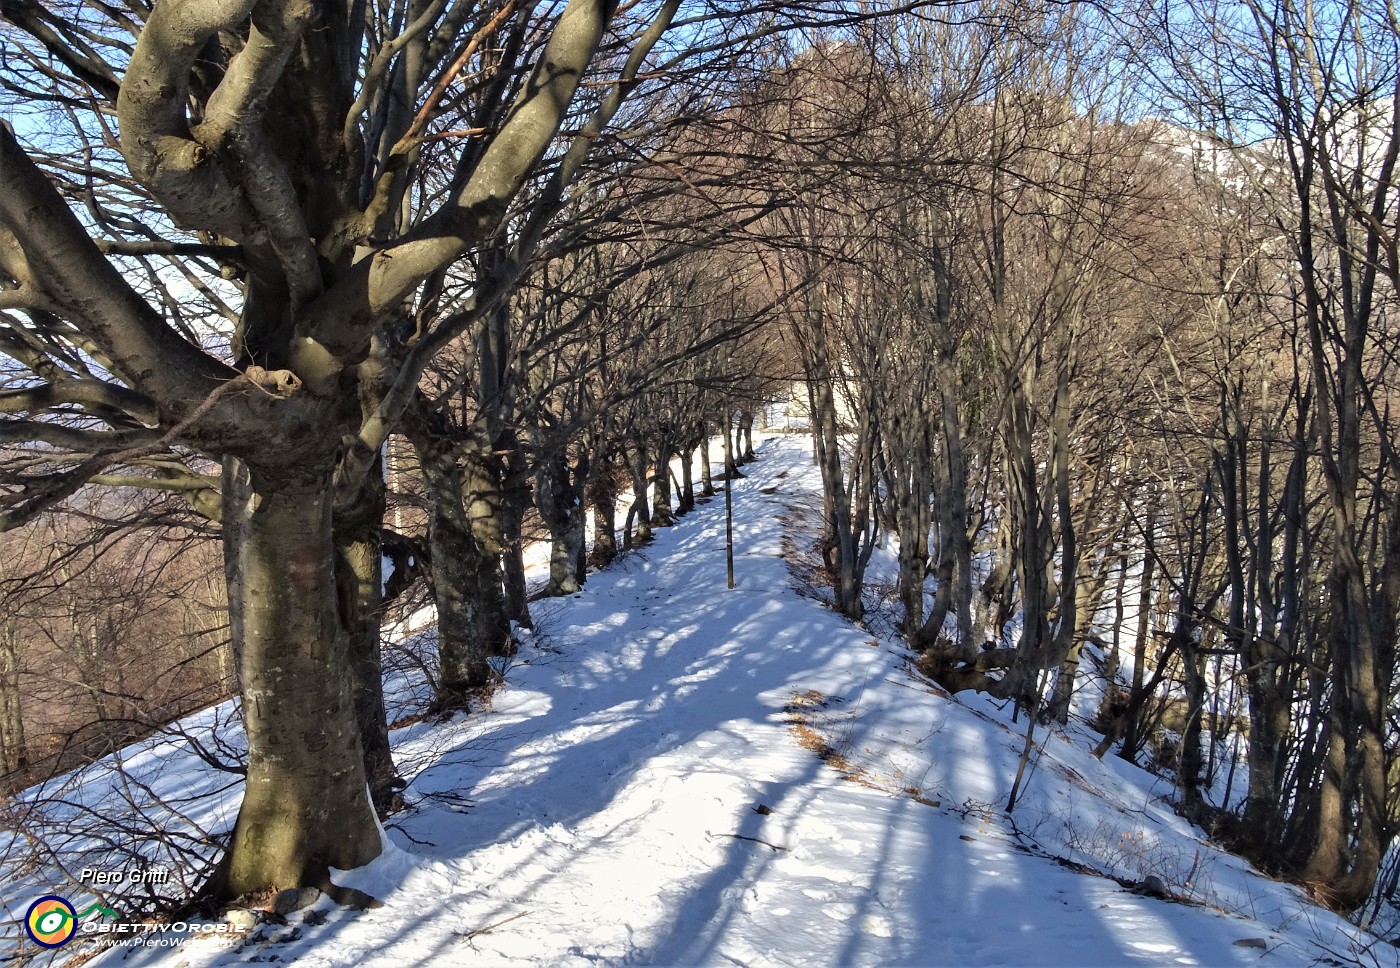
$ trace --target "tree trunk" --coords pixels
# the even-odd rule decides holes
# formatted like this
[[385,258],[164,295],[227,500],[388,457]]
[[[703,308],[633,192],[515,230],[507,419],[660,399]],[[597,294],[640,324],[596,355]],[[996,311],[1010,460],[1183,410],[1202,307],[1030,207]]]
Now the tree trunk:
[[[1262,865],[1277,867],[1280,859],[1279,844],[1284,827],[1285,797],[1281,787],[1288,755],[1286,743],[1291,727],[1291,707],[1295,675],[1291,670],[1301,611],[1306,600],[1306,568],[1300,568],[1306,496],[1306,475],[1309,411],[1300,405],[1295,423],[1294,452],[1280,505],[1283,516],[1282,554],[1277,591],[1266,580],[1261,583],[1261,622],[1265,635],[1251,636],[1244,644],[1249,730],[1246,758],[1249,780],[1242,826],[1252,858]],[[1271,572],[1272,533],[1264,532],[1254,543],[1262,562],[1257,571],[1267,577]],[[1268,526],[1269,516],[1260,511],[1260,531]],[[1298,395],[1298,377],[1294,376],[1294,394]],[[1268,495],[1261,485],[1261,505]],[[1261,468],[1260,477],[1267,481],[1267,473]]]
[[1191,822],[1201,824],[1205,819],[1205,806],[1201,791],[1203,758],[1202,753],[1202,719],[1204,712],[1206,688],[1202,657],[1192,641],[1192,629],[1180,624],[1175,632],[1182,661],[1186,706],[1177,771],[1180,791],[1180,812]]
[[1109,651],[1105,658],[1104,677],[1105,686],[1096,717],[1097,722],[1106,724],[1111,722],[1116,713],[1115,707],[1121,700],[1121,692],[1117,684],[1121,663],[1122,627],[1125,620],[1125,597],[1128,561],[1126,549],[1118,554],[1116,561],[1117,576],[1113,598],[1114,606],[1114,616]]
[[696,504],[693,468],[695,449],[687,444],[680,449],[679,460],[681,475],[680,491],[678,497],[678,509],[680,514],[684,514],[694,509]]
[[973,620],[975,629],[984,636],[984,642],[999,646],[1005,636],[1005,627],[1010,617],[1010,601],[1012,594],[1014,562],[1010,536],[1010,513],[1001,513],[997,528],[996,554],[989,572],[976,599]]
[[504,518],[505,520],[504,468],[491,443],[482,433],[472,432],[459,442],[457,448],[462,466],[463,495],[472,530],[483,552],[494,560],[499,568],[506,546]]
[[512,653],[514,644],[510,636],[511,616],[505,582],[506,565],[512,542],[507,539],[508,503],[506,496],[504,465],[493,447],[485,444],[480,436],[473,435],[459,448],[462,455],[462,486],[472,533],[476,539],[481,558],[477,575],[478,601],[482,614],[478,625],[481,635],[488,637],[483,647],[489,655],[504,656]]
[[392,759],[384,701],[381,644],[383,570],[381,548],[385,502],[385,491],[381,456],[365,477],[353,500],[333,513],[338,611],[347,637],[357,719],[371,798],[377,812],[383,817],[399,805],[397,793],[403,786]]
[[[480,577],[486,607],[500,606],[502,614],[494,626],[502,637],[499,649],[503,654],[513,648],[509,639],[510,621],[531,628],[523,559],[522,530],[525,510],[529,503],[528,466],[516,435],[515,374],[511,367],[511,303],[505,300],[483,319],[476,336],[478,381],[477,418],[465,444],[468,509],[474,534],[495,569],[495,578]],[[492,269],[499,272],[505,268],[499,261]],[[498,249],[493,255],[498,260],[503,256]]]
[[[1047,708],[1047,716],[1062,725],[1067,725],[1083,647],[1107,578],[1105,573],[1082,581],[1075,599],[1074,635],[1067,651],[1059,665],[1059,673],[1051,700]],[[1078,572],[1082,575],[1087,563],[1082,561]]]
[[614,560],[618,551],[616,537],[616,503],[618,492],[615,477],[615,464],[612,454],[607,454],[592,462],[587,485],[587,498],[594,511],[595,523],[591,563],[595,570],[604,568]]
[[950,651],[962,662],[975,662],[978,650],[972,611],[972,574],[971,545],[968,533],[967,473],[957,401],[956,370],[948,353],[944,352],[938,356],[935,374],[940,398],[940,419],[943,445],[936,461],[931,461],[938,513],[938,585],[932,610],[920,634],[923,641],[932,643],[941,632],[947,615],[952,610],[957,624],[956,638]]
[[857,562],[857,538],[852,524],[851,505],[840,459],[840,439],[830,375],[821,336],[814,340],[813,366],[809,376],[811,381],[814,432],[821,437],[820,455],[823,484],[829,510],[824,532],[829,543],[826,556],[832,575],[836,608],[845,616],[857,621],[863,617],[862,589]]
[[752,430],[754,421],[753,414],[746,409],[739,412],[736,448],[739,452],[738,459],[741,464],[753,462],[756,458],[753,446]]
[[942,537],[952,569],[951,588],[952,609],[956,619],[958,640],[956,644],[966,659],[975,656],[977,648],[972,617],[972,586],[973,576],[971,542],[968,534],[969,520],[967,496],[967,462],[963,445],[955,369],[952,360],[939,356],[943,365],[940,371],[941,416],[942,420],[945,490],[941,504],[943,511],[941,526]]
[[[1150,498],[1146,515],[1145,549],[1138,590],[1136,623],[1134,645],[1134,665],[1132,675],[1132,696],[1139,697],[1144,692],[1145,670],[1151,634],[1152,591],[1155,578],[1156,557],[1155,552],[1155,500]],[[1135,714],[1126,724],[1120,757],[1133,763],[1144,741],[1141,719]]]
[[528,608],[527,584],[523,559],[523,531],[525,510],[530,501],[530,491],[527,462],[513,431],[507,431],[501,446],[505,450],[504,497],[502,521],[502,537],[504,544],[502,559],[506,618],[525,628],[532,628],[533,624]]
[[[13,619],[8,616],[0,626],[0,773],[7,776],[25,768],[28,762],[20,693],[17,636]],[[0,796],[8,792],[8,784],[0,785]]]
[[[224,573],[226,588],[230,590],[227,601],[230,641],[235,667],[241,663],[240,651],[244,640],[243,603],[241,597],[233,595],[231,591],[242,586],[239,561],[239,549],[242,545],[246,516],[223,514],[221,524]],[[250,506],[251,498],[249,473],[246,465],[235,458],[225,457],[222,462],[220,491],[224,508]]]
[[349,667],[348,642],[336,616],[334,548],[328,471],[323,477],[299,481],[275,480],[252,470],[247,502],[225,505],[224,521],[236,521],[238,586],[229,588],[229,600],[240,602],[244,638],[238,651],[249,760],[244,797],[229,847],[207,890],[214,898],[225,899],[276,888],[312,885],[328,888],[328,868],[351,869],[367,864],[381,852],[381,835],[369,797],[350,676],[336,673]]
[[699,444],[701,467],[701,478],[702,482],[701,495],[705,497],[711,497],[717,493],[713,482],[710,453],[710,440],[708,428],[703,426]]
[[[1077,526],[1072,509],[1070,463],[1070,447],[1072,432],[1070,406],[1070,386],[1073,352],[1071,335],[1066,335],[1056,366],[1056,387],[1052,407],[1051,427],[1053,488],[1059,532],[1060,577],[1057,584],[1056,621],[1046,668],[1064,664],[1072,651],[1077,652],[1079,573],[1080,568]],[[1061,675],[1065,690],[1062,715],[1067,716],[1069,695],[1073,687],[1073,673],[1067,678]],[[1042,520],[1049,531],[1049,514]]]
[[[726,406],[723,417],[722,429],[725,466],[724,474],[726,482],[743,476],[739,471],[736,450],[734,420],[732,411]],[[814,423],[814,441],[817,440],[815,433],[815,420]]]
[[579,458],[583,466],[575,473],[562,454],[553,456],[541,454],[536,463],[536,482],[535,491],[536,507],[551,535],[550,576],[546,594],[552,596],[573,595],[581,590],[582,578],[579,572],[579,563],[584,551],[584,518],[582,498],[583,482],[587,478],[587,457]]
[[[921,526],[924,517],[916,505],[928,501],[912,493],[914,488],[906,488],[909,492],[900,499],[899,528],[898,578],[900,599],[903,607],[902,632],[915,650],[922,650],[935,641],[938,629],[933,627],[931,620],[928,627],[929,637],[925,638],[924,601],[924,584],[928,569],[927,533]],[[938,588],[931,618],[947,611],[942,595],[944,575],[940,570]]]
[[[930,520],[928,475],[931,461],[921,413],[916,413],[912,422],[916,426],[903,425],[914,439],[890,441],[899,452],[889,457],[896,510],[895,515],[899,539],[898,566],[898,581],[900,597],[903,607],[902,630],[913,648],[922,650],[935,642],[942,626],[942,616],[947,614],[946,574],[940,569],[932,614],[926,625],[924,614],[924,585],[928,571],[928,540]],[[940,548],[940,566],[943,559]]]
[[674,449],[673,440],[669,434],[663,434],[658,443],[653,471],[653,486],[654,502],[651,513],[650,523],[652,527],[668,527],[675,524],[675,517],[671,505],[671,479],[670,464]]
[[647,448],[643,442],[635,440],[628,453],[630,474],[632,479],[633,501],[630,517],[635,517],[635,530],[629,529],[629,533],[634,535],[635,544],[642,545],[652,541],[652,520],[648,500],[646,477],[648,462]]
[[999,693],[1000,698],[1014,697],[1020,709],[1030,710],[1037,700],[1032,694],[1035,686],[1035,671],[1043,665],[1050,642],[1049,615],[1049,570],[1051,563],[1048,513],[1042,502],[1050,500],[1050,494],[1042,495],[1033,440],[1033,417],[1026,381],[1020,373],[1011,378],[1008,390],[1008,415],[1004,429],[1006,458],[1011,508],[1011,536],[1023,618],[1022,633],[1017,648],[1017,660],[1006,675]]
[[462,476],[452,445],[442,438],[413,434],[429,505],[429,530],[434,594],[438,615],[439,682],[434,706],[441,710],[465,707],[472,693],[490,683],[493,675],[489,661],[502,637],[500,610],[484,602],[481,592],[495,583],[496,570],[476,540],[463,504]]

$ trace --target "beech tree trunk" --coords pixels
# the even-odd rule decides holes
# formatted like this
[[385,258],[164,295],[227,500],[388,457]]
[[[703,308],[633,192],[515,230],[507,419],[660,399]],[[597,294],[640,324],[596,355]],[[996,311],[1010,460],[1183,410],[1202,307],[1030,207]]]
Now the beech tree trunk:
[[392,760],[383,695],[383,670],[381,646],[383,569],[382,546],[385,493],[381,459],[377,461],[358,489],[353,501],[333,511],[338,612],[347,637],[356,713],[371,798],[377,812],[383,817],[398,805],[397,791],[403,786]]
[[1179,625],[1176,633],[1183,668],[1186,704],[1177,773],[1180,792],[1180,811],[1187,819],[1199,824],[1205,820],[1205,806],[1201,790],[1203,761],[1202,752],[1202,724],[1206,695],[1206,685],[1202,657],[1192,640],[1192,629]]
[[593,509],[595,520],[594,537],[591,559],[592,566],[596,569],[605,568],[616,556],[618,551],[616,537],[616,502],[618,491],[615,478],[615,462],[612,454],[604,454],[592,462],[587,485],[587,498]]
[[830,370],[819,322],[814,328],[816,335],[811,341],[809,379],[814,436],[818,439],[820,467],[828,510],[824,530],[827,562],[832,574],[836,609],[849,618],[857,620],[863,617],[863,567],[859,533],[853,524],[851,494],[843,474],[840,453],[840,436]]
[[[12,620],[7,618],[0,625],[0,774],[11,774],[23,769],[27,764],[26,744],[19,684],[19,669],[17,647],[17,638]],[[0,795],[6,792],[6,787],[0,784]]]
[[628,451],[629,469],[632,481],[633,502],[629,517],[635,519],[635,529],[629,533],[634,535],[633,539],[638,546],[652,541],[652,519],[649,505],[646,475],[648,464],[648,455],[645,443],[640,440],[634,440]]
[[684,514],[694,509],[696,502],[693,468],[695,448],[688,443],[680,447],[679,462],[681,474],[678,501],[678,513]]
[[[1074,688],[1077,680],[1083,646],[1106,581],[1106,574],[1080,578],[1075,601],[1074,634],[1066,652],[1059,664],[1059,671],[1052,697],[1047,706],[1047,716],[1062,725],[1068,724]],[[1089,564],[1081,561],[1079,571],[1081,577]]]
[[551,536],[550,574],[547,594],[555,597],[580,592],[584,576],[581,571],[585,548],[585,523],[583,494],[588,472],[587,456],[580,457],[581,468],[571,468],[563,455],[541,455],[536,464],[536,506]]
[[892,439],[891,443],[897,452],[890,456],[899,543],[898,562],[898,582],[903,611],[902,624],[904,633],[913,648],[923,651],[936,639],[947,611],[949,585],[941,568],[931,614],[926,625],[924,611],[924,585],[928,571],[928,539],[931,521],[929,504],[931,455],[924,426],[909,427],[915,421],[906,421],[900,428],[905,431],[904,437]]
[[671,504],[672,494],[670,464],[674,451],[673,437],[664,432],[659,439],[652,473],[654,501],[649,524],[653,527],[669,527],[675,525],[675,516]]
[[754,421],[753,414],[746,409],[739,412],[736,436],[736,448],[737,452],[740,464],[753,462],[756,458],[753,446],[752,430]]
[[464,707],[472,693],[490,683],[493,674],[488,659],[499,652],[501,611],[483,601],[482,590],[494,586],[497,572],[477,541],[464,507],[461,472],[452,447],[448,442],[412,435],[429,500],[429,530],[434,594],[438,615],[439,681],[435,705],[439,710]]
[[701,479],[702,483],[701,496],[708,497],[714,496],[717,492],[713,482],[710,453],[710,440],[708,427],[702,428],[699,445],[701,464]]
[[239,660],[244,719],[250,751],[244,798],[227,852],[210,885],[214,897],[232,897],[273,886],[328,885],[328,868],[350,869],[366,864],[381,852],[381,836],[369,795],[351,677],[327,673],[349,667],[348,639],[338,620],[329,472],[308,478],[274,477],[251,469],[247,503],[225,506],[224,519],[238,521],[237,561],[239,585],[229,590],[240,601],[243,642]]
[[949,588],[950,607],[955,616],[957,631],[956,647],[966,662],[976,656],[977,644],[972,615],[973,575],[971,543],[968,535],[969,519],[967,495],[967,463],[963,443],[956,373],[950,353],[941,353],[938,359],[938,390],[941,400],[940,416],[943,442],[940,481],[940,561],[946,561],[949,576],[940,575],[940,583],[946,582]]
[[506,618],[526,628],[533,628],[533,623],[529,612],[526,578],[523,560],[523,525],[526,508],[530,500],[530,488],[527,463],[513,431],[508,431],[501,447],[505,450],[504,497],[502,521],[503,552],[502,557]]
[[[735,444],[736,436],[733,413],[726,404],[722,424],[724,459],[725,464],[724,475],[726,481],[735,479],[743,476],[739,470]],[[817,439],[814,432],[814,449],[817,445]],[[814,463],[818,462],[814,456]]]

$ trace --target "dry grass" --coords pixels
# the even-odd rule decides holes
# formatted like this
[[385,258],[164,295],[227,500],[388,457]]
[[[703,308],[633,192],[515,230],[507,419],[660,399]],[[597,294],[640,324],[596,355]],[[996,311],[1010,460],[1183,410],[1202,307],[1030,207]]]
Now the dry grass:
[[783,709],[787,722],[799,745],[816,753],[823,763],[836,770],[844,779],[884,793],[906,797],[923,805],[938,808],[942,802],[925,797],[920,787],[910,786],[901,787],[892,779],[886,779],[872,773],[850,759],[848,743],[830,741],[820,730],[820,724],[814,722],[812,716],[844,701],[838,697],[828,697],[816,690],[809,690],[793,697]]

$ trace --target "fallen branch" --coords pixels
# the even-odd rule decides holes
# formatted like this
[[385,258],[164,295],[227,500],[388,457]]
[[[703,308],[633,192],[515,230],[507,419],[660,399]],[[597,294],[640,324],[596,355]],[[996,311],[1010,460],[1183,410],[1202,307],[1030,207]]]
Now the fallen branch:
[[766,846],[776,851],[786,851],[790,848],[771,843],[762,839],[736,833],[725,833],[719,835],[752,842]]
[[482,935],[508,923],[523,917],[529,913],[528,911],[523,911],[514,915],[480,928],[475,929],[462,935],[460,941],[469,942],[476,937]]

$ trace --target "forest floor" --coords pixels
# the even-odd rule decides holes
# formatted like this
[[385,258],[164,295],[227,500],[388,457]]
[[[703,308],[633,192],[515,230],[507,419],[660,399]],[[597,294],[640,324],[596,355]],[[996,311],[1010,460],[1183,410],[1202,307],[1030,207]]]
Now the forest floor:
[[[820,512],[819,484],[806,437],[773,436],[733,490],[737,588],[726,589],[723,502],[718,497],[587,583],[581,595],[534,604],[537,632],[526,637],[489,709],[444,721],[418,720],[393,731],[408,807],[386,826],[384,854],[369,867],[335,876],[383,902],[364,912],[334,907],[328,900],[258,926],[237,949],[194,940],[174,948],[115,947],[90,964],[196,968],[273,961],[312,966],[697,965],[1396,965],[1398,952],[1213,847],[1170,809],[1171,784],[1111,756],[1100,762],[1086,752],[1098,737],[1080,723],[1065,730],[1040,729],[1015,813],[1003,811],[1025,739],[1009,708],[977,697],[948,698],[909,669],[907,652],[878,619],[856,628],[825,607],[809,557]],[[231,821],[238,796],[172,740],[127,758],[152,789],[176,784],[189,795],[187,814],[213,830]],[[1162,879],[1171,899],[1142,897],[1131,888],[1149,873]],[[415,702],[412,682],[398,684],[396,703]],[[13,917],[31,900],[5,893]],[[57,961],[91,946],[56,951]]]

